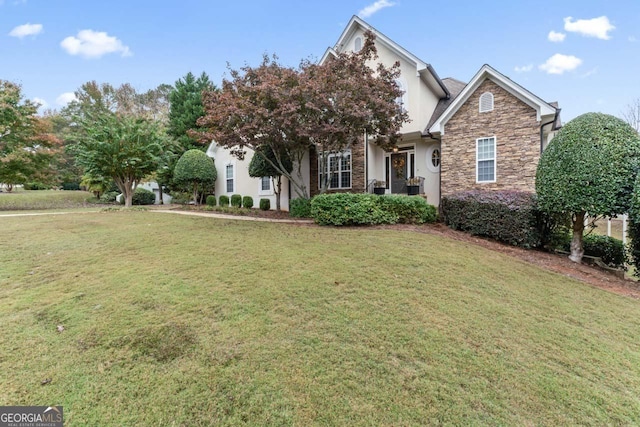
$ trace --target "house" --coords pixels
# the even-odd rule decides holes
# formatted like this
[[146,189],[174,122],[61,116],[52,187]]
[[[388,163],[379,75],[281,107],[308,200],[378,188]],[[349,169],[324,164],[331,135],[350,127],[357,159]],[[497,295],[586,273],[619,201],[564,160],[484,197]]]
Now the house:
[[[377,182],[384,181],[385,194],[407,194],[407,180],[413,178],[419,182],[419,191],[431,204],[438,205],[442,196],[459,191],[474,189],[498,190],[503,189],[534,191],[536,169],[541,153],[560,126],[560,110],[556,104],[545,101],[488,65],[483,65],[468,83],[451,78],[440,78],[433,67],[405,49],[358,17],[353,16],[336,43],[324,53],[321,63],[340,52],[357,51],[363,46],[365,32],[369,30],[376,35],[377,61],[389,67],[399,60],[401,73],[396,82],[405,93],[397,101],[408,113],[411,121],[403,125],[401,142],[389,152],[378,147],[373,139],[364,134],[362,144],[356,144],[343,153],[324,153],[330,161],[320,163],[313,147],[303,162],[305,183],[312,196],[318,193],[323,177],[331,176],[328,191],[372,192]],[[216,194],[240,194],[273,199],[273,185],[268,177],[257,179],[248,177],[248,166],[252,153],[248,153],[243,162],[236,159],[227,151],[212,144],[208,153],[214,157],[218,173]],[[283,208],[288,209],[288,200],[297,197],[283,178]]]

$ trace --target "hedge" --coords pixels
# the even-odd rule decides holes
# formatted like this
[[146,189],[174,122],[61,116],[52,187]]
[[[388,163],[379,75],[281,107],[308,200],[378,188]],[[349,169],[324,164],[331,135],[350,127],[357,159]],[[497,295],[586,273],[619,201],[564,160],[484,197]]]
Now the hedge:
[[349,225],[393,224],[398,222],[398,215],[384,210],[378,200],[379,196],[368,194],[338,193],[332,194],[324,194],[316,196],[311,200],[311,216],[317,224],[338,226]]
[[306,218],[311,217],[311,199],[302,198],[291,199],[289,205],[289,214],[291,217]]
[[265,211],[270,210],[270,199],[262,198],[259,202],[259,209]]
[[417,196],[390,195],[386,195],[377,197],[383,209],[398,216],[398,223],[413,224],[432,223],[436,221],[437,217],[437,212],[435,206],[429,205],[424,198]]
[[[604,263],[614,267],[619,267],[623,266],[626,260],[626,252],[622,241],[609,236],[589,234],[583,237],[583,244],[584,254],[588,256],[600,257]],[[570,239],[563,249],[566,251],[570,251]]]
[[206,198],[206,205],[209,206],[216,206],[216,197],[213,195],[208,195]]
[[531,193],[514,191],[466,191],[442,197],[442,210],[444,221],[451,228],[490,238],[513,245],[528,248],[540,247],[543,241],[543,236],[541,224],[543,216],[537,208],[535,195]]
[[228,207],[229,205],[229,197],[225,195],[220,195],[219,198],[218,202],[219,206],[224,207]]
[[242,196],[239,194],[233,194],[231,197],[230,202],[232,207],[240,208],[242,205]]

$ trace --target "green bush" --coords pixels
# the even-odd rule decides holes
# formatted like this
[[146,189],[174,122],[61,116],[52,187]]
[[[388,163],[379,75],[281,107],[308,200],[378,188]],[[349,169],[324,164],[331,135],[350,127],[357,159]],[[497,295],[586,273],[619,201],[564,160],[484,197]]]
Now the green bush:
[[289,213],[291,217],[306,218],[311,217],[311,199],[302,198],[291,199],[289,205]]
[[385,224],[392,224],[398,222],[398,215],[384,210],[379,201],[379,196],[368,194],[336,193],[334,194],[322,194],[315,197],[311,200],[311,215],[315,222],[321,225],[333,225],[337,226],[346,225],[362,225]]
[[442,197],[442,210],[445,223],[451,228],[467,232],[475,235],[488,237],[509,244],[526,248],[539,247],[542,243],[542,237],[540,229],[540,213],[536,206],[535,194],[515,191],[467,191],[448,196]]
[[244,196],[242,199],[242,207],[244,208],[251,209],[253,206],[253,198],[250,196]]
[[132,205],[151,205],[155,203],[156,198],[154,192],[150,191],[140,187],[137,187],[133,194],[132,201]]
[[209,206],[216,206],[216,198],[214,195],[210,195],[206,197],[206,205]]
[[118,191],[110,191],[103,193],[100,197],[100,202],[105,203],[115,203],[117,195],[120,194]]
[[242,204],[242,196],[238,194],[233,194],[230,200],[231,206],[238,208],[240,208]]
[[[591,234],[583,237],[583,247],[585,256],[600,257],[604,263],[614,267],[619,267],[623,266],[626,260],[626,252],[622,241],[608,236]],[[566,251],[570,251],[570,240],[568,240],[563,249]]]
[[171,198],[172,196],[171,203],[176,204],[188,204],[193,199],[193,195],[191,193],[180,191],[172,191],[171,190],[170,194]]
[[260,210],[261,210],[265,211],[270,210],[270,199],[262,198],[264,199],[260,199],[259,206]]
[[424,198],[417,196],[391,195],[385,195],[378,198],[378,200],[384,210],[398,216],[398,223],[415,224],[432,223],[436,221],[437,217],[437,212],[435,206],[429,205]]
[[80,190],[80,184],[76,182],[66,182],[62,183],[62,189],[65,190],[76,191]]
[[36,182],[31,182],[29,183],[25,183],[22,187],[26,190],[46,190],[50,189],[50,186],[42,183]]
[[225,195],[221,195],[220,197],[219,195],[219,206],[224,207],[230,206],[229,205],[229,197]]

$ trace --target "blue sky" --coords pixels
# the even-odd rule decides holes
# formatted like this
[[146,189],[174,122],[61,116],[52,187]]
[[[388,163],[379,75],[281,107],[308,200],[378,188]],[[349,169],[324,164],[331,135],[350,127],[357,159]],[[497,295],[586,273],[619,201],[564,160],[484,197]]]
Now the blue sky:
[[619,116],[628,104],[640,97],[640,2],[636,0],[490,1],[351,0],[318,2],[289,0],[226,2],[195,0],[170,1],[128,0],[92,1],[82,0],[0,0],[0,78],[21,83],[26,97],[43,101],[48,107],[59,108],[82,83],[91,80],[119,85],[128,81],[141,92],[166,82],[172,84],[189,71],[199,74],[204,70],[217,85],[225,75],[227,62],[235,69],[245,64],[258,65],[264,53],[277,54],[285,65],[297,65],[302,58],[320,58],[327,47],[334,44],[352,15],[359,14],[374,27],[434,67],[440,76],[468,81],[483,64],[487,63],[547,101],[559,101],[564,122],[588,111],[601,111]]

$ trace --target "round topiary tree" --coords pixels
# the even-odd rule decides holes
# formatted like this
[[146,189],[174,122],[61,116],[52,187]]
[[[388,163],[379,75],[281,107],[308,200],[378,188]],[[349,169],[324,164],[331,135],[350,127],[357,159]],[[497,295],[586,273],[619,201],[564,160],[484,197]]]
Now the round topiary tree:
[[200,189],[213,185],[217,177],[217,174],[213,159],[209,157],[202,151],[196,149],[192,149],[185,152],[180,158],[176,164],[174,171],[174,180],[177,184],[191,187],[193,194],[195,204],[198,205],[198,193]]
[[549,144],[541,156],[536,175],[536,190],[540,208],[549,213],[566,213],[572,215],[572,227],[573,231],[570,260],[580,263],[584,254],[583,245],[583,237],[585,217],[612,216],[625,213],[629,209],[635,180],[640,162],[640,137],[634,129],[622,120],[610,115],[598,113],[587,113],[572,120],[566,124]]
[[261,146],[256,151],[253,156],[249,166],[249,176],[254,177],[270,177],[275,185],[274,192],[276,200],[276,210],[280,212],[281,206],[280,198],[281,192],[281,182],[282,174],[281,170],[286,170],[289,174],[293,169],[293,165],[289,156],[284,151],[280,156],[276,156],[271,147],[267,146]]

